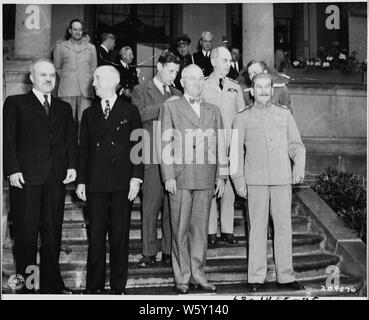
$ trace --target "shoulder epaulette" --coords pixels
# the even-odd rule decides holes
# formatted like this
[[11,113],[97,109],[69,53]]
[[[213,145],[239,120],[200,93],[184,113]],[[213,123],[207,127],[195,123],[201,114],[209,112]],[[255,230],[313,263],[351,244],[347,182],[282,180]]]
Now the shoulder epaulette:
[[284,109],[290,109],[286,106],[278,103],[275,103],[275,105]]
[[279,87],[286,87],[286,84],[284,83],[274,83],[273,86],[274,88]]
[[238,81],[228,77],[226,78],[228,79],[232,82],[237,83],[235,84],[239,84],[239,82]]
[[246,110],[250,109],[252,106],[253,105],[248,105],[243,108],[244,109],[238,110],[238,113],[241,113],[245,111]]

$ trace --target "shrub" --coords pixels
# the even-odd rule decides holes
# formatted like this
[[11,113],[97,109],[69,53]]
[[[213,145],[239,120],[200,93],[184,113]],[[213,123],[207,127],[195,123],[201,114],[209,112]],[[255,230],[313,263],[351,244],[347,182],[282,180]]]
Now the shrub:
[[356,231],[359,237],[366,243],[366,190],[364,187],[362,179],[352,174],[341,172],[333,168],[329,168],[319,175],[316,183],[312,187],[320,196],[337,214],[349,227]]

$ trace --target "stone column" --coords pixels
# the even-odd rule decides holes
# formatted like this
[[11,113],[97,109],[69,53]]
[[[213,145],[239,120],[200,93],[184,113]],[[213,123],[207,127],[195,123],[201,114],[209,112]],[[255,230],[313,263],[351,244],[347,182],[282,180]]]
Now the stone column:
[[274,28],[273,7],[273,3],[242,3],[242,19],[243,41],[243,62],[245,66],[252,59],[262,60],[266,62],[268,66],[273,67],[274,65]]
[[48,55],[50,50],[51,20],[51,5],[44,5],[34,4],[30,5],[18,4],[16,6],[15,46],[15,59],[31,59],[38,56]]

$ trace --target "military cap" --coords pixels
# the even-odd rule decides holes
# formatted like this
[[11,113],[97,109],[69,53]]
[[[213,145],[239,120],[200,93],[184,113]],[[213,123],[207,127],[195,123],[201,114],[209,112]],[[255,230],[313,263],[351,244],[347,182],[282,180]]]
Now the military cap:
[[184,34],[176,36],[174,41],[176,46],[180,45],[181,44],[185,44],[189,45],[191,43],[191,39],[189,38],[187,34]]

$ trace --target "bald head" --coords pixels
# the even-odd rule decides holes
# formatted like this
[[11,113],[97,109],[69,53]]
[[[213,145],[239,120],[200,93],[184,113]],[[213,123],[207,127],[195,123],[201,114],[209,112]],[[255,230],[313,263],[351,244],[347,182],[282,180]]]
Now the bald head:
[[182,75],[181,82],[182,87],[183,85],[184,91],[185,93],[194,98],[196,98],[201,95],[204,83],[204,77],[202,69],[198,66],[194,64],[191,64],[184,68],[181,74]]
[[116,88],[120,82],[120,78],[119,73],[115,67],[106,65],[105,66],[101,66],[96,69],[94,73],[93,80],[93,86],[95,87],[96,93],[101,99],[110,99],[115,93]]
[[212,64],[214,68],[214,72],[218,77],[223,78],[229,73],[231,62],[232,59],[231,54],[228,49],[222,46],[213,49],[210,56],[211,60],[211,64]]

